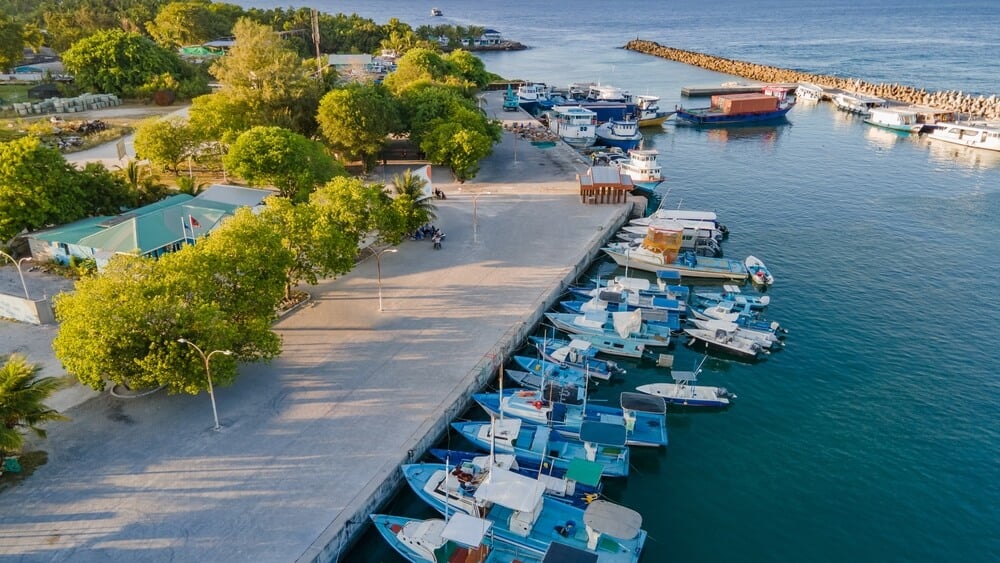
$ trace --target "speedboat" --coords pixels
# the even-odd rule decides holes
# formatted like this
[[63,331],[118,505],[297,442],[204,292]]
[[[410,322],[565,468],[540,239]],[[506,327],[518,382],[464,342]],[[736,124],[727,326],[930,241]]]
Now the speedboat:
[[870,113],[871,109],[877,107],[887,107],[886,101],[881,98],[861,94],[839,93],[832,97],[837,109],[850,113],[866,116]]
[[714,330],[708,330],[687,328],[684,332],[694,340],[705,344],[710,348],[714,348],[744,358],[754,360],[763,354],[767,353],[759,343],[739,335],[737,330],[728,330],[720,327]]
[[960,145],[995,151],[1000,151],[1000,127],[993,124],[965,122],[938,124],[927,136],[932,139]]
[[675,383],[657,383],[638,386],[637,391],[663,398],[668,404],[689,407],[727,407],[736,396],[723,387],[701,386],[694,385],[701,370],[701,364],[693,371],[686,371],[672,370],[671,376]]
[[773,284],[774,278],[762,261],[754,256],[751,255],[746,257],[744,263],[752,282],[766,287]]

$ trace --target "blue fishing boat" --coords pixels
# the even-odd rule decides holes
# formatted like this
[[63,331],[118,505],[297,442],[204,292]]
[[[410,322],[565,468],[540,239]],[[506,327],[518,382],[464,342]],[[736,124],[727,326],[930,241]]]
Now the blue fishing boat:
[[601,363],[595,363],[595,369],[591,370],[584,367],[578,367],[565,363],[558,363],[538,358],[515,355],[512,360],[521,368],[535,374],[554,379],[576,379],[583,380],[587,378],[592,378],[606,381],[610,379],[611,375],[609,371],[597,368]]
[[[544,494],[544,485],[539,481],[496,467],[490,473],[489,479],[479,485],[473,495],[474,505],[465,505],[478,516],[493,522],[493,535],[499,539],[537,554],[551,554],[554,549],[565,552],[565,548],[585,551],[592,557],[588,560],[611,563],[633,563],[638,561],[647,533],[641,529],[642,517],[633,510],[602,500],[595,500],[584,510],[556,500]],[[447,496],[427,494],[425,487],[414,491],[432,507],[442,513],[457,508],[451,502],[456,498],[449,492]],[[553,561],[588,561],[572,555],[566,555],[570,559],[553,559]],[[405,466],[404,473],[408,472],[412,466]]]
[[574,339],[569,341],[559,340],[548,340],[543,339],[539,342],[532,341],[540,356],[549,361],[574,367],[582,371],[597,371],[606,373],[610,375],[626,375],[626,370],[620,367],[616,362],[597,358],[599,349],[590,342],[579,339]]
[[753,310],[764,310],[770,303],[770,296],[764,295],[749,295],[742,293],[739,287],[731,284],[724,284],[721,291],[695,290],[694,297],[701,303],[707,305],[714,305],[724,302],[731,302],[738,307],[748,307]]
[[[573,336],[573,340],[583,341],[589,344],[595,348],[601,353],[616,356],[630,358],[642,358],[645,349],[644,345],[616,335],[601,335],[577,334]],[[544,343],[545,337],[532,336],[528,338],[535,344]],[[559,342],[568,344],[572,341],[566,340],[559,340]],[[556,339],[547,339],[555,343]]]
[[569,291],[580,297],[591,298],[597,296],[599,292],[594,290],[597,288],[605,288],[612,291],[634,291],[642,295],[658,296],[686,303],[691,295],[689,286],[680,285],[681,277],[679,273],[673,270],[660,270],[656,272],[655,288],[649,279],[623,276],[616,276],[607,280],[593,279],[593,286],[587,287],[569,286]]
[[536,463],[551,462],[558,468],[567,469],[574,458],[581,458],[602,464],[602,475],[610,477],[628,476],[629,449],[626,445],[626,431],[623,426],[597,422],[587,422],[581,428],[579,440],[565,437],[553,431],[549,427],[524,424],[518,419],[505,418],[494,422],[452,422],[452,427],[468,440],[486,452],[493,446],[499,452],[514,454],[519,461]]
[[447,520],[438,519],[420,520],[390,515],[376,514],[369,515],[377,531],[404,558],[413,563],[437,563],[443,561],[472,561],[484,563],[542,563],[542,558],[533,552],[528,552],[489,533],[493,523],[487,520],[452,511]]
[[765,87],[764,93],[722,94],[712,96],[710,107],[687,109],[678,106],[675,118],[696,125],[718,125],[751,124],[784,120],[787,114],[794,106],[794,102],[787,98],[788,89],[776,87]]
[[642,322],[643,313],[642,309],[629,312],[619,312],[615,313],[597,312],[583,314],[563,313],[545,313],[546,318],[557,328],[566,332],[574,334],[583,334],[626,339],[636,344],[641,344],[647,347],[669,347],[671,330],[666,326]]
[[498,416],[502,409],[504,416],[514,417],[533,424],[547,425],[560,434],[573,438],[579,438],[581,425],[588,420],[598,420],[606,423],[623,425],[626,430],[626,444],[632,446],[658,447],[667,445],[666,406],[661,398],[626,392],[620,395],[620,408],[586,402],[585,396],[582,400],[566,401],[555,395],[547,395],[546,391],[518,389],[504,391],[502,396],[498,393],[482,393],[473,395],[474,400],[487,412]]
[[[564,503],[583,508],[600,496],[599,491],[601,466],[565,471],[559,478],[542,472],[533,474],[518,469],[513,455],[500,454],[493,457],[494,462],[491,467],[489,455],[479,455],[470,459],[462,460],[447,458],[445,464],[423,463],[402,466],[404,476],[411,487],[428,504],[443,512],[446,496],[451,509],[474,515],[479,514],[481,507],[475,498],[475,492],[482,484],[488,482],[494,469],[507,470],[540,482],[544,488],[544,494]],[[587,479],[586,483],[578,483],[575,479]]]
[[634,120],[622,120],[612,119],[597,126],[596,131],[597,143],[606,146],[617,147],[625,151],[637,148],[642,140],[642,136],[638,129],[638,123]]
[[745,327],[760,331],[766,331],[778,335],[787,333],[787,329],[782,328],[778,322],[770,321],[760,318],[759,312],[752,309],[746,305],[740,306],[730,302],[721,302],[716,305],[702,308],[692,307],[691,312],[695,318],[705,320],[715,319],[734,323],[741,327]]
[[653,295],[644,295],[628,290],[619,291],[607,290],[599,290],[596,295],[586,299],[577,299],[560,301],[561,307],[567,312],[572,313],[583,314],[594,311],[614,312],[633,311],[642,308],[644,321],[667,325],[673,330],[679,330],[681,318],[687,315],[687,307],[686,303],[670,298]]
[[581,398],[587,389],[596,387],[597,382],[588,382],[580,372],[562,372],[548,376],[541,374],[518,370],[509,370],[504,370],[505,375],[520,386],[535,389],[546,389],[549,393],[567,400],[574,398]]

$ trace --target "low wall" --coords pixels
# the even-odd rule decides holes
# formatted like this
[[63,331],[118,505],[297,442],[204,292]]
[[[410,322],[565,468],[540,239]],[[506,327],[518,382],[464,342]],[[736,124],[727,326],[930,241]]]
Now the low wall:
[[55,324],[54,313],[49,299],[31,300],[0,293],[0,318],[5,318],[36,325],[47,324]]
[[655,42],[636,39],[627,43],[623,48],[719,72],[767,83],[783,83],[810,82],[826,88],[833,88],[875,96],[904,103],[963,113],[970,117],[991,120],[1000,119],[1000,100],[996,95],[975,97],[955,91],[945,91],[931,92],[911,86],[885,83],[874,84],[855,79],[813,74],[725,58],[663,46]]
[[419,459],[446,433],[450,423],[469,407],[472,395],[480,391],[497,373],[501,358],[510,357],[522,344],[536,324],[540,322],[545,311],[552,307],[561,296],[567,286],[575,281],[601,252],[601,248],[629,218],[633,209],[633,203],[621,206],[620,212],[606,229],[598,231],[584,246],[585,250],[578,262],[564,278],[548,292],[541,295],[533,312],[502,335],[495,347],[471,370],[464,386],[457,387],[445,402],[447,406],[437,418],[428,420],[415,434],[418,438],[406,446],[393,466],[369,481],[367,502],[353,514],[342,514],[335,520],[303,555],[297,559],[297,563],[330,563],[338,560],[352,546],[369,521],[369,514],[376,511],[396,493],[405,482],[399,466]]

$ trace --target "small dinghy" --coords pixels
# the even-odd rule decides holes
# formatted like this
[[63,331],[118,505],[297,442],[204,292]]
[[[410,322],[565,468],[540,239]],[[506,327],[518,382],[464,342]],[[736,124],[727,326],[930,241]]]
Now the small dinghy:
[[749,274],[751,281],[756,284],[763,286],[769,286],[773,284],[774,278],[762,261],[754,256],[751,255],[746,258],[744,264]]

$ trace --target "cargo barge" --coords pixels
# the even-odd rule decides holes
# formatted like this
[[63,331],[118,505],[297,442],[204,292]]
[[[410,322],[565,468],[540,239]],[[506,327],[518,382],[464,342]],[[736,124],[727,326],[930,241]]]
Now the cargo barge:
[[776,86],[763,88],[763,93],[726,94],[711,96],[711,107],[690,109],[679,107],[676,112],[676,118],[696,125],[721,125],[755,123],[782,120],[795,104],[787,99],[788,89]]

